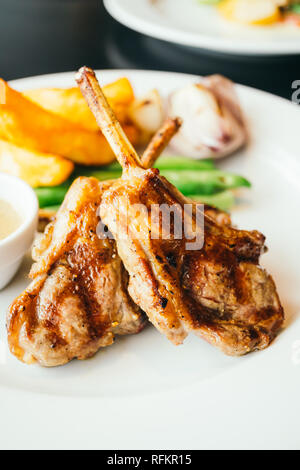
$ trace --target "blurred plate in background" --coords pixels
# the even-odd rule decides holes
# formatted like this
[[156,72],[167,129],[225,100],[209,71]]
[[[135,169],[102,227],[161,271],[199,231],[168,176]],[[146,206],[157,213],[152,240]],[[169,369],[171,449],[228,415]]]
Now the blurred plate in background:
[[287,27],[280,24],[262,27],[251,27],[236,25],[221,19],[215,9],[210,6],[201,5],[194,0],[104,0],[105,7],[115,19],[132,29],[144,34],[160,39],[184,45],[227,53],[245,55],[283,55],[300,53],[300,28]]

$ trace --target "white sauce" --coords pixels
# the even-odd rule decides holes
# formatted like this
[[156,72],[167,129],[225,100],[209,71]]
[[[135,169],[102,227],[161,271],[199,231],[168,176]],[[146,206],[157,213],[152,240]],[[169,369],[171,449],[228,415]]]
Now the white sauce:
[[0,240],[3,240],[17,230],[20,226],[22,221],[20,216],[15,210],[10,203],[4,200],[0,199]]

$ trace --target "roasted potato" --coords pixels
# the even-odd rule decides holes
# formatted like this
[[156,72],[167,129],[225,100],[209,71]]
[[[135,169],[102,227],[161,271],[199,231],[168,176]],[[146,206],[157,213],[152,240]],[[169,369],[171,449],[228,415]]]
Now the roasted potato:
[[[89,130],[98,132],[99,128],[95,119],[88,106],[78,87],[67,89],[39,89],[27,91],[22,94],[24,96],[45,109],[59,115],[64,118]],[[121,123],[126,119],[127,111],[128,106],[134,101],[134,93],[130,83],[127,78],[122,78],[104,87],[104,92],[107,98]]]
[[19,177],[33,187],[46,186],[55,186],[64,182],[70,175],[74,168],[74,163],[59,156],[48,154],[44,154],[34,151],[24,149],[6,141],[0,140],[0,171]]
[[105,95],[107,99],[110,103],[116,103],[124,105],[129,105],[133,101],[135,97],[134,92],[132,86],[130,82],[127,78],[123,77],[123,78],[117,80],[111,83],[104,86],[103,89]]
[[[76,163],[84,165],[105,165],[111,163],[115,158],[106,140],[103,136],[100,131],[95,132],[86,129],[77,124],[75,124],[60,116],[46,110],[31,101],[18,92],[9,87],[3,80],[0,80],[0,85],[5,89],[5,104],[0,104],[0,139],[8,141],[17,146],[39,153],[48,153],[65,157]],[[136,144],[139,137],[139,131],[132,125],[123,126],[133,144]]]

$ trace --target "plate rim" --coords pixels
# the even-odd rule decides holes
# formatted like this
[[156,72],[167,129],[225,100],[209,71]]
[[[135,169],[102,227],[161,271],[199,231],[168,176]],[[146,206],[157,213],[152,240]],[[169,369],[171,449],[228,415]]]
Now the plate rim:
[[[282,374],[278,379],[276,358],[284,360],[282,348],[274,348],[267,350],[261,358],[261,366],[257,368],[257,360],[249,361],[249,364],[223,371],[220,376],[210,378],[194,386],[187,385],[181,395],[178,390],[167,392],[158,390],[154,396],[122,397],[95,397],[91,398],[55,396],[21,390],[0,388],[0,412],[3,424],[0,428],[0,447],[53,448],[99,448],[108,449],[122,448],[126,450],[131,448],[146,449],[215,449],[219,448],[232,449],[282,448],[291,449],[300,445],[296,432],[300,410],[299,391],[299,368],[291,376],[289,368],[278,368]],[[148,73],[183,76],[193,79],[200,75],[170,72],[127,69],[97,70],[97,73],[132,74]],[[54,77],[71,78],[75,72],[64,72],[28,77],[11,81],[12,85],[19,85],[26,80],[46,80]],[[243,85],[237,85],[248,92],[262,94],[282,105],[294,106],[291,102],[276,95]],[[275,401],[279,411],[278,422],[274,424],[273,405]],[[298,328],[286,330],[290,338],[299,332],[300,318]],[[286,432],[280,431],[288,423],[289,427]],[[283,397],[288,399],[282,404]],[[58,428],[57,422],[62,423]],[[220,379],[222,388],[220,393]]]
[[[199,79],[210,75],[205,75],[190,73],[148,69],[120,68],[112,69],[108,68],[106,69],[94,69],[97,75],[102,73],[131,74],[154,74],[152,75],[160,74],[172,76],[172,75],[181,76],[184,78]],[[70,78],[77,73],[77,69],[73,71],[57,72],[32,76],[28,76],[7,81],[12,86],[17,86],[23,82],[33,80],[46,80],[60,77],[64,78],[65,77]],[[251,86],[242,84],[234,81],[235,86],[239,89],[254,93],[258,93],[279,101],[283,104],[287,104],[293,108],[298,107],[300,111],[300,105],[297,105],[288,99],[270,92]],[[74,84],[76,84],[74,78]]]

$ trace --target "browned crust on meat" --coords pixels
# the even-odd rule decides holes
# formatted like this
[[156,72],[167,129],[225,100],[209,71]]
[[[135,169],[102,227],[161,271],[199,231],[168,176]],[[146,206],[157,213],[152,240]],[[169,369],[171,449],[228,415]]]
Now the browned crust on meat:
[[145,326],[145,317],[139,308],[134,304],[127,291],[128,277],[117,254],[114,240],[98,238],[97,227],[100,221],[98,212],[103,190],[108,188],[110,184],[100,183],[94,178],[79,178],[72,186],[54,222],[49,225],[44,235],[32,252],[36,261],[31,271],[32,283],[21,296],[16,299],[10,308],[7,318],[8,339],[11,352],[26,363],[38,362],[45,366],[53,366],[62,365],[75,358],[84,359],[92,356],[102,347],[112,344],[116,334],[136,334]]
[[101,206],[101,216],[116,238],[120,255],[130,275],[129,291],[134,300],[147,314],[151,322],[175,344],[180,344],[189,332],[193,332],[231,355],[242,355],[255,350],[267,347],[278,333],[284,321],[284,314],[273,279],[259,265],[260,256],[265,252],[265,237],[257,231],[243,231],[232,228],[229,223],[231,219],[221,218],[226,223],[220,224],[216,223],[216,214],[211,210],[207,209],[204,215],[204,247],[199,251],[186,251],[186,237],[181,240],[166,240],[161,232],[158,240],[152,240],[150,218],[141,222],[141,237],[137,240],[132,239],[130,232],[127,240],[121,228],[119,235],[111,221],[117,206],[139,204],[145,205],[149,211],[153,204],[177,205],[179,211],[183,211],[183,205],[192,202],[184,198],[173,186],[160,176],[158,170],[153,169],[115,183],[104,195]]

